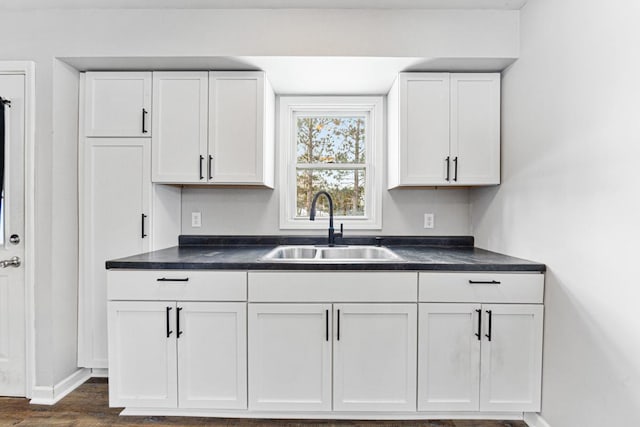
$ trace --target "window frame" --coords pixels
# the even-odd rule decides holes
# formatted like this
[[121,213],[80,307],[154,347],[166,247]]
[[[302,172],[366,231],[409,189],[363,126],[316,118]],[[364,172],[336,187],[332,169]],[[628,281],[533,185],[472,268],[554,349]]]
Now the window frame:
[[[296,120],[299,115],[330,115],[367,114],[365,149],[366,154],[365,171],[365,215],[361,217],[334,216],[335,228],[342,222],[347,229],[378,230],[382,229],[382,212],[384,129],[383,116],[384,98],[380,96],[280,96],[279,101],[279,147],[280,220],[280,229],[327,229],[328,217],[317,217],[315,221],[296,217],[296,202],[297,138]],[[319,169],[350,169],[348,163],[338,167],[334,166]]]

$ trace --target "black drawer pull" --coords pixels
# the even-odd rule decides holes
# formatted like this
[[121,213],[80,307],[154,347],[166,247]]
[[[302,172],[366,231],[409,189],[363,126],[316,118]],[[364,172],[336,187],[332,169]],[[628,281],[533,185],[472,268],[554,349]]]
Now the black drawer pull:
[[475,310],[478,315],[478,326],[477,333],[475,333],[476,336],[479,341],[481,341],[482,323],[482,311],[479,309],[477,309]]
[[329,310],[325,310],[325,316],[326,314],[325,323],[325,337],[326,341],[329,341]]
[[158,278],[157,281],[160,282],[188,282],[189,280],[189,278],[168,278],[162,277],[164,278]]
[[148,132],[146,129],[146,121],[145,123],[146,116],[148,113],[148,112],[144,107],[142,110],[142,133],[146,133]]
[[141,214],[141,238],[144,238],[148,236],[145,231],[145,220],[147,217],[147,215],[143,214]]
[[450,156],[447,156],[445,160],[446,162],[446,175],[445,180],[449,182],[450,180]]
[[340,339],[340,310],[337,310],[337,341],[341,340]]
[[492,311],[490,310],[486,310],[486,312],[488,315],[488,334],[486,334],[484,335],[488,338],[488,342],[492,340]]
[[500,283],[502,282],[493,280],[489,281],[479,281],[469,280],[469,284],[502,284]]
[[166,307],[166,336],[168,339],[173,332],[170,328],[170,310],[173,308],[171,307]]
[[180,337],[183,333],[183,332],[180,328],[180,313],[183,309],[182,307],[178,307],[177,309],[176,320],[177,338],[181,338]]

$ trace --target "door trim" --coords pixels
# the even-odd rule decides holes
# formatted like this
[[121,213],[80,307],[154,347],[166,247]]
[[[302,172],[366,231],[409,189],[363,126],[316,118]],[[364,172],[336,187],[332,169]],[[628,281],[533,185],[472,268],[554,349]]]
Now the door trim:
[[35,264],[31,262],[34,258],[35,238],[35,214],[34,210],[35,204],[35,63],[31,61],[0,61],[0,74],[16,74],[25,76],[25,93],[24,160],[25,164],[24,171],[25,222],[24,243],[24,257],[27,262],[23,263],[25,270],[25,346],[26,363],[25,382],[25,397],[30,398],[35,384]]

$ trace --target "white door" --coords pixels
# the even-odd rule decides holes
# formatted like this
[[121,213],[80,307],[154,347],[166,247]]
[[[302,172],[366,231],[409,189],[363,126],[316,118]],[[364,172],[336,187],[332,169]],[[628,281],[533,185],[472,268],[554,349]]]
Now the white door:
[[337,411],[416,411],[416,364],[417,342],[417,304],[334,304],[334,355],[333,408]]
[[151,137],[151,72],[86,72],[85,136],[96,137]]
[[264,72],[210,72],[210,92],[209,147],[208,169],[209,181],[217,183],[238,183],[259,184],[264,181],[263,160],[263,137],[265,92]]
[[178,302],[178,315],[180,319],[180,328],[178,338],[178,384],[179,408],[243,409],[247,408],[246,391],[247,387],[246,352],[246,303]]
[[442,185],[450,183],[446,178],[451,176],[447,168],[451,162],[449,155],[449,73],[405,73],[400,75],[400,156],[401,184],[408,185]]
[[250,304],[248,309],[249,399],[249,409],[254,410],[307,411],[331,411],[331,304],[257,304]]
[[461,185],[474,184],[500,184],[500,73],[469,73],[467,74],[451,74],[451,168],[452,183]]
[[107,367],[106,261],[148,251],[150,247],[150,201],[151,193],[149,140],[140,138],[121,139],[111,138],[86,138],[84,143],[83,204],[81,223],[82,232],[80,258],[81,273],[80,298],[83,302],[79,335],[79,365],[84,367],[99,368]]
[[0,97],[11,102],[4,107],[4,120],[5,124],[4,135],[5,144],[4,151],[4,189],[0,211],[0,261],[11,261],[0,267],[0,396],[25,396],[26,391],[25,372],[25,316],[24,267],[17,265],[17,260],[24,261],[24,154],[25,86],[25,75],[0,75]]
[[207,181],[207,161],[208,101],[208,72],[153,72],[153,128],[152,151],[152,181],[162,183],[198,183]]
[[483,305],[485,337],[482,343],[482,351],[480,405],[481,411],[505,411],[540,412],[543,324],[543,305],[496,304],[495,305]]
[[172,302],[124,301],[111,301],[109,305],[109,403],[111,407],[146,407],[175,408],[177,404],[176,304]]
[[480,354],[482,338],[481,321],[481,304],[424,303],[419,305],[418,370],[418,411],[479,411]]

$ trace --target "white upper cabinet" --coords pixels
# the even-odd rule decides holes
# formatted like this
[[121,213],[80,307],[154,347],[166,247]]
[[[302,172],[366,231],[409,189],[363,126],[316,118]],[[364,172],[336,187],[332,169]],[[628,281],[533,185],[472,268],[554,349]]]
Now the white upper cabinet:
[[500,75],[496,73],[465,74],[433,73],[400,73],[388,95],[388,154],[389,164],[388,188],[404,186],[459,186],[500,184]]
[[274,187],[274,119],[275,99],[274,94],[263,72],[153,72],[153,110],[152,167],[153,181],[157,183],[244,185]]
[[451,74],[451,158],[453,169],[453,182],[460,185],[500,184],[500,74],[481,74]]
[[206,182],[205,158],[207,153],[208,93],[208,72],[183,72],[153,72],[153,118],[152,161],[152,178],[153,182],[172,183],[189,183]]
[[210,102],[209,121],[209,146],[207,162],[208,181],[212,183],[258,185],[273,187],[274,177],[274,116],[275,102],[273,92],[263,72],[210,72],[209,97]]
[[449,73],[404,73],[399,76],[389,94],[389,187],[395,187],[401,185],[446,185],[446,160],[449,155],[449,123],[450,89]]
[[151,98],[152,76],[151,72],[87,72],[85,85],[86,98],[84,114],[85,120],[85,136],[92,137],[151,137]]

